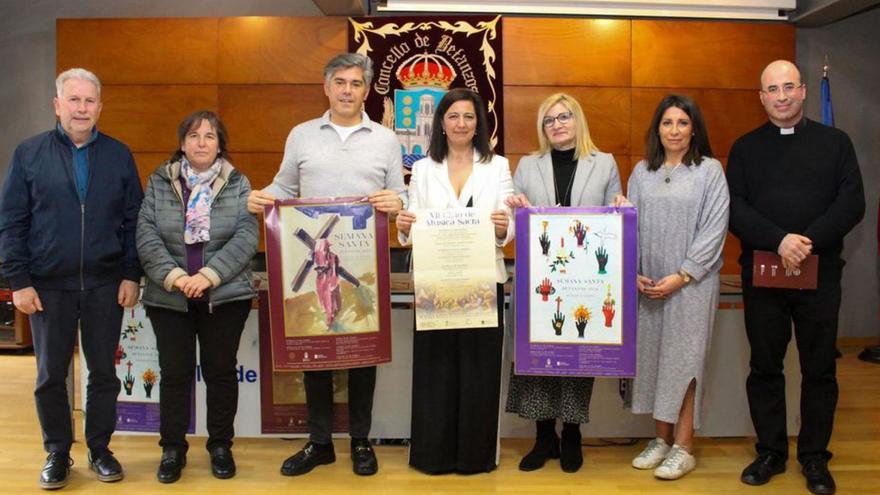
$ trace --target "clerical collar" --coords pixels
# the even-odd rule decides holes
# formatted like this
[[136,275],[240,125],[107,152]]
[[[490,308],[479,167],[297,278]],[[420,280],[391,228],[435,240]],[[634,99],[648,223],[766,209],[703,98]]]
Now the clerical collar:
[[806,118],[802,117],[800,121],[797,122],[794,126],[790,127],[779,127],[779,135],[790,135],[795,134],[796,130],[802,129],[806,124]]

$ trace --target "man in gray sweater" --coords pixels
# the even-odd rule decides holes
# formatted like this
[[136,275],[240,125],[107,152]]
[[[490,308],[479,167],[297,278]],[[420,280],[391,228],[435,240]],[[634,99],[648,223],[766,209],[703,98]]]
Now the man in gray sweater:
[[[404,207],[405,193],[400,146],[396,136],[392,131],[371,120],[362,110],[373,74],[372,63],[367,57],[357,54],[341,54],[330,60],[324,69],[324,89],[330,108],[322,117],[297,125],[288,136],[280,169],[272,184],[262,190],[253,190],[248,199],[248,209],[254,213],[260,213],[277,199],[314,197],[367,196],[375,209],[392,215]],[[309,418],[309,441],[302,450],[285,460],[281,468],[282,474],[289,476],[305,474],[317,466],[334,462],[335,456],[332,440],[332,371],[307,371],[304,380]],[[359,475],[372,475],[378,471],[377,460],[368,440],[376,375],[376,366],[350,369],[348,378],[351,451],[354,472]]]

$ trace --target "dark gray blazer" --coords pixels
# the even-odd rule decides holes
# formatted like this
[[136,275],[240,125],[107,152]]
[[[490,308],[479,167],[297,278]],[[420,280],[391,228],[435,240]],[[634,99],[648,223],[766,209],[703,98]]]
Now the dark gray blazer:
[[[611,204],[615,195],[622,193],[621,183],[616,162],[610,153],[595,152],[579,159],[573,180],[571,196],[572,206],[605,206]],[[535,206],[555,206],[554,179],[551,157],[548,153],[543,155],[527,155],[520,160],[513,179],[516,192],[525,194],[531,204]]]

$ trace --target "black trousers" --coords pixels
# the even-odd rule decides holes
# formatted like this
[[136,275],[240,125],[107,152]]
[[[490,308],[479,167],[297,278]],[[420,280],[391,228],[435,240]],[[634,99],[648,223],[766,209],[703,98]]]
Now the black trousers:
[[161,372],[159,385],[160,395],[160,445],[164,449],[175,449],[186,453],[188,446],[185,436],[190,422],[193,385],[196,363],[196,339],[198,339],[201,374],[206,383],[207,428],[209,436],[206,446],[208,450],[221,446],[231,447],[234,434],[234,421],[238,405],[237,354],[242,331],[250,310],[251,300],[231,302],[216,306],[210,312],[207,302],[190,302],[186,313],[157,307],[147,307],[147,314],[150,319],[156,336]]
[[[329,444],[332,440],[333,391],[332,380],[332,371],[310,371],[304,372],[304,385],[309,416],[308,424],[309,428],[309,437],[311,441],[320,444]],[[368,438],[371,426],[373,399],[376,380],[376,366],[348,369],[348,392],[349,430],[351,438]]]
[[73,440],[71,412],[66,386],[66,380],[77,334],[77,323],[80,322],[82,348],[89,371],[85,404],[86,418],[85,435],[88,447],[93,450],[107,449],[116,424],[116,404],[120,386],[115,367],[115,353],[119,342],[123,311],[117,300],[119,283],[112,283],[98,288],[82,291],[36,290],[45,310],[30,315],[34,347],[38,369],[35,393],[36,407],[41,426],[45,451],[51,452],[68,452]]
[[496,468],[503,333],[503,288],[498,284],[498,327],[476,329],[416,331],[414,339],[413,364],[411,443],[409,464],[420,471],[430,474],[457,472],[465,474],[491,471]]
[[746,385],[752,419],[758,438],[756,446],[758,454],[773,453],[788,458],[788,443],[786,425],[785,380],[783,372],[783,361],[791,336],[793,323],[802,376],[800,405],[801,425],[798,437],[797,458],[802,464],[812,458],[830,459],[831,455],[827,448],[831,436],[838,395],[838,386],[836,378],[836,343],[841,292],[839,270],[819,272],[818,288],[813,290],[776,289],[752,287],[751,281],[743,281],[743,292],[746,330],[751,349],[750,370]]

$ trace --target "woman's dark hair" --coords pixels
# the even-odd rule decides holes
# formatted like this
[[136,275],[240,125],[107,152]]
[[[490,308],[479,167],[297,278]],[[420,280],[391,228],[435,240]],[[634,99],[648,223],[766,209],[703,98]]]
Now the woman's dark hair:
[[663,98],[656,109],[646,134],[646,153],[645,157],[650,171],[654,171],[663,166],[665,159],[665,151],[659,135],[659,126],[666,111],[673,106],[685,112],[690,119],[693,132],[688,149],[681,162],[687,166],[698,165],[702,162],[702,157],[713,157],[703,116],[696,102],[688,96],[671,94]]
[[188,133],[199,128],[203,120],[207,121],[215,131],[218,141],[218,157],[222,158],[231,163],[227,148],[227,132],[223,123],[220,119],[214,112],[207,110],[202,110],[191,113],[179,124],[177,131],[178,143],[178,147],[172,155],[170,161],[172,162],[179,161],[185,154],[179,147],[185,140]]
[[477,119],[475,133],[472,140],[474,148],[478,151],[481,156],[480,162],[487,163],[493,158],[494,152],[490,146],[487,117],[483,101],[477,93],[465,88],[457,88],[451,90],[444,95],[436,108],[432,123],[431,138],[428,151],[430,158],[436,162],[442,162],[448,155],[448,146],[447,139],[443,131],[443,120],[450,107],[457,101],[467,100],[473,103]]

